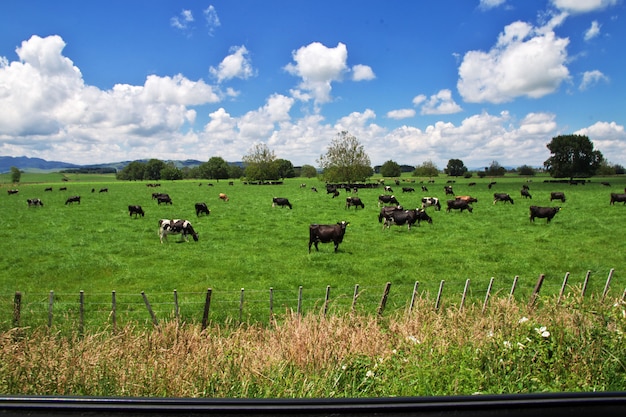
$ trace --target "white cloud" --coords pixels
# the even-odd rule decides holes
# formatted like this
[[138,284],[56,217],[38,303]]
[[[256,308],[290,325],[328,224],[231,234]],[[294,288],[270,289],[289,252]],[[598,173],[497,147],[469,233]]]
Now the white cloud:
[[470,51],[465,54],[459,69],[458,91],[466,102],[482,102],[501,103],[510,101],[521,96],[536,98],[542,97],[557,90],[561,83],[569,78],[569,70],[565,65],[567,61],[567,47],[570,41],[565,38],[558,38],[552,30],[554,26],[560,24],[565,18],[560,14],[543,27],[536,28],[524,22],[515,22],[507,26],[500,35],[496,44],[489,52],[477,51]]
[[352,77],[353,81],[357,81],[370,80],[377,78],[376,77],[373,71],[370,67],[366,65],[362,65],[358,64],[353,66],[352,69],[353,76]]
[[251,64],[247,49],[243,45],[238,47],[231,47],[230,54],[224,58],[217,68],[211,67],[209,70],[212,75],[217,78],[218,83],[235,78],[246,79],[252,77],[254,74],[254,70]]
[[215,29],[221,25],[218,15],[213,5],[211,5],[206,9],[202,11],[204,15],[209,34],[213,35]]
[[615,162],[613,158],[617,158],[623,161],[626,154],[626,132],[623,125],[619,125],[614,122],[597,122],[591,126],[578,130],[573,134],[585,135],[594,142],[594,147],[602,152],[605,159]]
[[480,0],[479,8],[482,10],[487,10],[498,7],[500,6],[506,2],[506,0]]
[[194,20],[191,10],[182,10],[180,15],[172,17],[170,21],[171,26],[181,30],[185,30],[189,28],[189,24],[193,22]]
[[596,37],[600,34],[600,30],[601,24],[600,26],[598,22],[594,20],[591,25],[589,29],[585,32],[584,37],[584,41],[588,41]]
[[447,89],[442,89],[436,94],[431,96],[427,101],[421,95],[414,98],[413,102],[420,101],[418,102],[424,101],[421,111],[421,114],[428,115],[436,115],[451,114],[460,112],[463,109],[453,100],[451,91]]
[[415,106],[417,106],[426,101],[427,97],[425,95],[421,94],[415,97],[414,97],[412,101]]
[[557,8],[561,10],[573,13],[586,13],[601,10],[618,4],[618,0],[552,0],[552,4]]
[[603,81],[607,83],[610,79],[601,72],[602,71],[596,70],[588,71],[584,72],[581,83],[579,87],[579,90],[583,91],[598,83]]
[[415,116],[416,112],[414,109],[400,109],[396,110],[388,111],[387,116],[389,118],[398,120],[407,118],[411,118]]

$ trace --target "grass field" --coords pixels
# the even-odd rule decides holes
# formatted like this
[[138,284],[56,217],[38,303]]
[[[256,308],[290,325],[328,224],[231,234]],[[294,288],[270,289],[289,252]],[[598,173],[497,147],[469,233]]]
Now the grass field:
[[[541,273],[547,276],[541,293],[546,295],[558,293],[565,273],[570,272],[570,291],[578,292],[587,271],[592,271],[588,292],[601,292],[610,269],[615,268],[611,289],[612,295],[621,295],[626,285],[626,239],[619,233],[626,217],[624,204],[609,205],[609,192],[624,192],[626,178],[594,178],[585,185],[544,183],[545,176],[528,179],[515,176],[500,178],[491,190],[486,186],[492,179],[457,179],[453,186],[456,194],[477,196],[473,213],[428,210],[434,222],[409,230],[396,226],[384,231],[378,221],[377,197],[383,189],[364,189],[358,192],[366,209],[345,209],[345,191],[335,200],[325,193],[324,183],[314,179],[289,179],[282,185],[262,186],[212,181],[163,182],[160,189],[147,188],[145,182],[118,182],[111,176],[68,175],[69,181],[61,182],[62,174],[23,174],[21,185],[13,187],[3,175],[0,190],[0,252],[0,324],[10,327],[14,291],[22,291],[26,304],[24,319],[29,324],[45,323],[49,290],[55,292],[55,317],[75,315],[79,291],[85,291],[89,320],[102,324],[108,320],[112,291],[116,291],[119,309],[145,319],[146,313],[140,293],[144,290],[159,315],[171,316],[172,294],[176,288],[183,317],[199,321],[207,288],[213,288],[211,319],[237,318],[242,288],[246,289],[244,319],[262,320],[268,318],[269,288],[274,288],[274,311],[296,310],[299,285],[303,287],[303,310],[311,311],[320,309],[327,286],[331,286],[331,310],[344,311],[350,306],[355,284],[360,286],[359,308],[374,313],[386,282],[393,283],[387,308],[405,309],[417,280],[421,297],[435,298],[440,282],[445,279],[444,304],[458,304],[467,278],[471,279],[470,300],[482,300],[490,278],[494,277],[493,295],[508,294],[515,276],[519,276],[516,298],[526,300]],[[320,251],[308,253],[308,224],[343,221],[351,222],[337,254],[330,244],[320,244]],[[201,236],[198,242],[179,243],[176,235],[162,246],[157,235],[157,221],[161,218],[188,218]],[[403,183],[393,191],[405,208],[418,207],[421,197],[428,195],[446,200],[443,190],[447,177],[438,177],[425,194],[418,184]],[[542,218],[530,224],[527,211],[530,205],[563,206],[550,225]],[[150,196],[155,191],[170,193],[174,204],[159,206]],[[294,209],[270,207],[273,196],[290,198]],[[492,203],[494,192],[509,192],[516,204]],[[146,212],[145,218],[129,218],[127,205],[140,204]],[[196,218],[193,203],[206,201],[212,214]],[[565,191],[567,202],[549,202],[550,191]],[[45,207],[27,208],[26,198],[42,198]],[[529,184],[533,200],[520,199],[521,184]],[[67,196],[81,195],[81,204],[64,205]],[[416,193],[401,193],[402,185],[416,187]],[[230,202],[218,200],[219,192],[228,193]],[[19,195],[7,195],[9,188],[19,188]],[[101,187],[108,187],[109,193],[98,193]],[[611,182],[611,187],[600,185],[601,180]],[[58,191],[59,186],[68,186],[68,191]],[[43,191],[51,185],[53,192]]]

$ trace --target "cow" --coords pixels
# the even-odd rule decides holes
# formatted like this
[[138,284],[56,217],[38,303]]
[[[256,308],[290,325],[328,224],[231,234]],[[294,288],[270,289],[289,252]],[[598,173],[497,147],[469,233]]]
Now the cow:
[[446,185],[444,187],[445,194],[448,195],[452,195],[454,194],[452,186]]
[[309,254],[311,251],[311,245],[314,244],[316,251],[319,251],[318,247],[318,243],[325,243],[334,242],[334,251],[337,252],[339,243],[342,243],[346,228],[350,222],[342,221],[335,224],[336,225],[314,224],[309,225]]
[[332,194],[332,198],[338,197],[340,195],[339,191],[335,188],[334,190],[333,188]]
[[387,217],[389,215],[394,211],[404,211],[404,209],[402,206],[398,205],[399,206],[384,206],[380,211],[378,218],[379,223],[382,223],[383,219]]
[[503,201],[504,203],[509,202],[512,204],[514,204],[514,202],[510,195],[506,193],[494,193],[494,199],[493,204],[494,204],[499,201]]
[[413,192],[416,190],[412,187],[402,187],[402,192],[404,193],[409,192]]
[[12,190],[7,190],[8,195],[18,194],[19,192],[19,190],[15,189],[10,189]]
[[59,191],[67,191],[67,187],[61,187],[60,186]]
[[207,215],[210,215],[210,211],[207,206],[206,203],[202,202],[198,202],[200,203],[195,203],[195,210],[197,218],[200,214],[202,214],[203,213]]
[[167,205],[168,204],[172,205],[173,204],[171,199],[169,195],[161,195],[157,197],[157,201],[158,205],[162,204],[162,203]]
[[79,196],[71,196],[66,200],[65,205],[72,204],[75,202],[77,202],[79,205],[81,197]]
[[469,204],[473,203],[478,202],[477,198],[469,196],[470,195],[465,195],[461,196],[456,196],[455,199],[467,202]]
[[273,198],[272,207],[274,207],[277,205],[281,207],[285,207],[286,206],[290,208],[288,209],[292,209],[292,205],[287,198],[283,198],[275,197]]
[[488,189],[491,189],[494,184],[495,186],[496,182],[494,181],[490,182],[488,185]]
[[423,210],[427,207],[434,206],[436,211],[440,211],[441,209],[441,205],[439,199],[435,197],[423,197],[421,200],[422,205],[421,206]]
[[384,190],[385,192],[389,192],[392,193],[393,191],[391,187],[389,186],[384,186]]
[[198,241],[198,235],[191,224],[188,220],[174,219],[175,220],[163,219],[158,220],[159,227],[158,234],[162,244],[164,239],[167,240],[167,236],[171,234],[181,234],[181,243],[183,240],[188,241],[188,235],[192,236],[194,241]]
[[355,211],[358,206],[359,206],[364,209],[364,204],[360,198],[358,197],[347,197],[346,200],[346,209],[347,209],[353,206],[355,207]]
[[99,193],[108,192],[108,188],[101,188],[99,191]]
[[623,202],[625,205],[626,203],[626,193],[622,194],[615,193],[611,193],[610,197],[610,204],[613,205],[614,205],[615,202]]
[[220,199],[225,202],[228,201],[229,201],[229,197],[224,193],[219,193],[219,199]]
[[424,192],[428,192],[428,188],[427,187],[422,185],[421,188],[422,191]]
[[393,204],[397,206],[400,205],[400,204],[394,195],[388,196],[390,195],[379,195],[378,200],[378,204],[379,208],[381,204]]
[[471,214],[473,210],[472,207],[467,201],[454,199],[455,200],[448,200],[447,203],[447,210],[445,211],[449,212],[453,209],[456,210],[460,210],[461,213],[464,210],[468,210]]
[[154,200],[159,198],[160,197],[169,197],[169,195],[165,193],[161,193],[155,192],[156,193],[152,193],[152,199]]
[[53,191],[52,187],[47,187],[43,190],[47,192],[48,191]]
[[532,195],[529,192],[528,188],[522,188],[520,192],[521,196],[525,197],[523,198],[528,198],[532,199]]
[[136,219],[138,215],[140,215],[144,218],[145,214],[141,206],[139,205],[130,205],[128,206],[129,216],[132,217],[134,213],[135,217]]
[[408,230],[410,230],[413,224],[418,223],[422,220],[429,221],[427,222],[432,223],[432,219],[426,214],[426,212],[420,209],[414,209],[410,210],[394,210],[389,213],[385,218],[383,225],[383,231],[385,227],[390,228],[390,225],[393,224],[400,226],[407,225]]
[[35,199],[27,199],[27,203],[29,207],[34,206],[43,206],[43,202],[38,198],[33,198]]
[[558,212],[562,209],[559,207],[546,207],[530,206],[529,211],[530,209],[530,222],[534,222],[535,217],[540,218],[547,218],[547,223],[551,223],[550,222],[557,212]]
[[556,200],[560,200],[563,202],[567,201],[566,200],[566,198],[563,192],[551,192],[550,197],[550,201]]

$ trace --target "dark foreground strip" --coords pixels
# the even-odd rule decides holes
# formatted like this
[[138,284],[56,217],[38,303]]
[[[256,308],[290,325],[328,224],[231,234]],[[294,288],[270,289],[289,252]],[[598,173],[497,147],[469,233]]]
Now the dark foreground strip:
[[602,416],[626,416],[626,392],[611,393],[573,393],[506,395],[487,395],[444,397],[422,397],[343,399],[269,399],[265,400],[149,398],[21,396],[15,397],[5,396],[0,398],[0,416],[131,416],[139,417],[221,415],[238,416],[273,415],[322,416],[451,416],[459,417],[490,416],[530,416],[534,417],[551,416],[583,417]]

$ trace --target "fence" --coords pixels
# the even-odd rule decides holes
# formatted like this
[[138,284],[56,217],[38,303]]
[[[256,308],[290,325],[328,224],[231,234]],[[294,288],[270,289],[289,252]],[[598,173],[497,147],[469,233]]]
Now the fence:
[[[387,282],[382,289],[362,288],[357,284],[352,288],[326,286],[325,291],[306,289],[300,286],[295,290],[278,290],[271,288],[267,291],[254,290],[226,291],[218,292],[209,287],[206,292],[179,293],[176,289],[172,293],[138,294],[118,294],[115,290],[108,294],[86,294],[83,290],[78,294],[55,294],[54,290],[46,294],[24,294],[18,291],[12,296],[12,304],[9,296],[0,301],[0,314],[4,314],[4,318],[0,318],[0,327],[5,328],[51,326],[61,317],[64,323],[70,322],[77,323],[78,331],[82,334],[86,324],[105,323],[115,330],[122,321],[143,322],[157,326],[162,319],[172,319],[201,324],[203,329],[211,322],[241,323],[270,321],[280,319],[281,311],[295,311],[298,315],[313,312],[323,315],[355,312],[382,316],[391,304],[391,309],[411,313],[415,307],[418,298],[430,298],[430,292],[421,291],[419,282],[415,282],[410,291],[405,284],[392,293],[392,282]],[[466,280],[460,300],[447,299],[448,303],[462,311],[467,302],[482,303],[482,313],[486,312],[493,293],[495,278],[491,278],[483,297],[471,294],[470,278]],[[555,302],[559,304],[575,290],[574,295],[579,295],[582,299],[595,295],[590,293],[591,271],[587,272],[580,286],[571,286],[570,273],[566,273],[560,286]],[[546,275],[540,274],[528,298],[529,308],[537,305]],[[445,280],[440,280],[433,306],[435,310],[442,309],[444,302]],[[515,293],[520,281],[519,276],[515,276],[505,295],[509,300],[523,301]],[[598,299],[602,302],[607,297],[614,272],[611,268]],[[621,295],[621,303],[626,300],[626,288]],[[502,296],[505,288],[501,288],[496,295]],[[557,294],[553,283],[550,293]],[[597,280],[594,286],[599,289]]]

